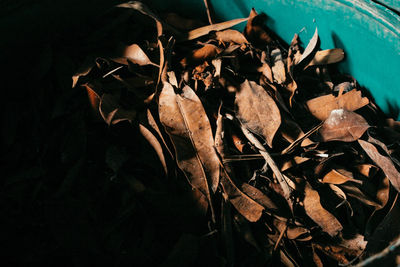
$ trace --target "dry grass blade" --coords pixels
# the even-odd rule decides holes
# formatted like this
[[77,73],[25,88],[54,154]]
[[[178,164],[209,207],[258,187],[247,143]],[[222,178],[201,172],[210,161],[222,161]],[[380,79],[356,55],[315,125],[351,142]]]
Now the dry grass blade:
[[186,37],[178,40],[180,41],[184,41],[196,39],[205,35],[206,35],[212,31],[219,31],[227,29],[236,25],[240,23],[244,22],[248,20],[248,18],[243,18],[239,19],[236,19],[220,23],[210,25],[198,28],[188,32]]

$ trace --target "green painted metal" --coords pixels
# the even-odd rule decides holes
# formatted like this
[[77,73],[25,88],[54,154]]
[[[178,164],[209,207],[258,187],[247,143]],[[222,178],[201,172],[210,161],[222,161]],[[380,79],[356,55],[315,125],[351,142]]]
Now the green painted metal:
[[[400,16],[381,5],[369,0],[211,0],[212,5],[219,20],[226,20],[248,16],[250,10],[253,6],[258,12],[264,12],[268,15],[267,25],[286,41],[289,43],[295,33],[299,33],[301,40],[307,44],[317,26],[321,41],[321,47],[325,49],[337,47],[345,50],[346,60],[338,65],[341,70],[354,76],[362,86],[366,87],[370,91],[378,105],[386,112],[399,109],[400,103]],[[202,0],[172,0],[157,2],[157,7],[163,9],[173,8],[177,12],[182,11],[191,16],[205,17],[205,12]]]

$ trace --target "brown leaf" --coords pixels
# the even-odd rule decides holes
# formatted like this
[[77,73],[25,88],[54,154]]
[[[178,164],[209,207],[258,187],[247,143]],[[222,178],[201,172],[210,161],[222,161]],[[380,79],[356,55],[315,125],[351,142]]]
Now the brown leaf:
[[285,65],[282,59],[282,55],[280,50],[278,49],[274,49],[271,53],[271,61],[273,62],[272,71],[274,80],[279,84],[283,84],[286,80],[286,70]]
[[260,204],[267,209],[274,211],[278,210],[278,208],[272,200],[262,192],[256,188],[246,183],[243,183],[241,186],[242,191],[248,196],[255,201]]
[[191,88],[187,86],[183,89],[182,95],[175,94],[174,89],[169,83],[165,82],[159,97],[159,109],[160,119],[171,139],[174,145],[177,164],[185,174],[192,186],[200,190],[210,201],[210,191],[215,192],[219,179],[219,160],[213,147],[214,143],[210,124],[201,102]]
[[304,208],[308,216],[317,224],[321,227],[323,231],[327,233],[333,237],[337,235],[341,232],[343,228],[339,221],[328,211],[321,205],[320,201],[320,197],[317,191],[311,188],[311,186],[307,183],[304,190],[305,194],[304,199]]
[[181,64],[185,67],[188,65],[198,65],[202,63],[207,60],[209,60],[215,58],[218,54],[222,52],[222,49],[221,49],[214,45],[210,44],[206,44],[205,46],[192,52],[192,54],[188,56],[181,60]]
[[329,116],[333,110],[340,109],[344,109],[348,111],[353,111],[358,109],[368,104],[369,102],[368,98],[361,96],[361,92],[354,89],[344,94],[341,94],[337,97],[331,94],[318,97],[310,100],[306,103],[309,109],[313,116],[320,120],[326,120]]
[[290,168],[295,167],[309,160],[310,158],[303,157],[297,156],[296,156],[291,159],[284,162],[281,168],[281,172],[283,172],[290,169]]
[[381,205],[373,200],[362,192],[360,189],[353,184],[343,184],[339,186],[346,194],[348,197],[352,197],[358,200],[362,203],[366,205],[371,206],[377,208],[381,208]]
[[250,42],[255,44],[256,45],[266,45],[272,43],[272,39],[263,28],[264,18],[265,16],[260,15],[256,12],[254,8],[252,8],[249,17],[245,30],[245,36]]
[[361,174],[365,176],[365,177],[372,178],[378,172],[378,168],[374,165],[370,164],[360,164],[356,166],[356,168],[359,172]]
[[240,90],[236,93],[235,102],[237,109],[237,116],[243,125],[251,131],[264,138],[269,146],[272,147],[272,142],[276,132],[280,126],[281,120],[280,112],[275,102],[264,89],[264,88],[252,81],[247,80],[240,85]]
[[193,30],[189,32],[188,32],[186,37],[179,40],[179,41],[192,40],[208,34],[209,33],[213,31],[221,31],[232,27],[240,23],[247,21],[250,18],[242,18],[240,19],[236,19],[215,24],[204,26]]
[[218,31],[213,34],[213,38],[214,38],[217,40],[222,42],[242,44],[248,43],[247,39],[245,38],[243,34],[236,30],[231,29],[227,29],[223,31]]
[[321,51],[317,51],[314,57],[308,65],[309,66],[318,65],[322,65],[331,64],[339,62],[344,59],[344,53],[343,49],[336,48],[334,49],[330,49]]
[[319,131],[322,137],[323,141],[336,141],[351,142],[355,141],[361,137],[370,126],[364,118],[360,115],[356,113],[342,109],[336,109],[331,111],[331,113],[324,123]]
[[122,121],[132,121],[136,116],[137,112],[133,109],[129,110],[122,108],[119,104],[119,97],[120,96],[107,93],[103,94],[99,105],[99,110],[101,115],[106,123],[109,125],[115,124]]
[[141,66],[150,65],[152,65],[159,66],[150,61],[150,60],[143,50],[136,44],[131,44],[133,45],[128,46],[125,48],[121,58],[117,58],[111,59],[114,61],[118,63],[126,65],[128,64],[128,60],[132,62]]
[[350,181],[358,184],[362,184],[362,181],[354,179],[352,173],[345,170],[336,170],[334,169],[329,172],[323,177],[321,182],[323,183],[327,183],[334,184],[336,185],[345,183]]
[[380,154],[377,148],[372,144],[366,141],[362,140],[358,140],[359,143],[366,153],[383,171],[390,181],[394,188],[398,191],[400,191],[400,175],[392,161],[388,155],[384,155]]
[[258,221],[262,215],[264,207],[259,204],[255,201],[239,190],[230,178],[226,171],[222,171],[221,180],[222,187],[224,191],[227,195],[229,200],[239,213],[249,221],[254,222]]

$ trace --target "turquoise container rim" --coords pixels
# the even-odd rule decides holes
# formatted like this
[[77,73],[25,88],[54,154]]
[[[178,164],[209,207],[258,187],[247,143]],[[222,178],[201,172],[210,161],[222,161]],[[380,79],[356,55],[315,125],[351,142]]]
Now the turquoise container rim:
[[[394,1],[386,0],[382,1],[386,6],[370,0],[209,0],[219,21],[247,17],[253,7],[259,12],[264,12],[268,17],[266,22],[267,26],[277,33],[285,42],[290,43],[294,34],[298,33],[302,42],[307,45],[317,26],[320,37],[322,50],[336,47],[344,49],[346,56],[345,60],[337,65],[340,70],[355,77],[361,86],[365,87],[371,94],[380,108],[390,116],[400,120],[400,17],[396,11],[396,7],[400,6]],[[191,17],[195,16],[204,18],[206,13],[203,0],[177,0],[163,1],[159,0],[151,3],[155,8],[161,11],[173,11]],[[239,25],[237,29],[242,30],[245,25]],[[386,7],[390,6],[393,10]]]

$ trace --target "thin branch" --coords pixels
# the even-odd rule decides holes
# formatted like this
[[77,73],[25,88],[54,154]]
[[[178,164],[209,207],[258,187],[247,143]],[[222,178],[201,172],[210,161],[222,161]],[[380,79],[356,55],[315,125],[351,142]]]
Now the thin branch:
[[204,0],[204,2],[206,9],[209,23],[212,24],[214,24],[214,21],[211,14],[211,4],[210,6],[209,0]]
[[372,256],[361,262],[354,267],[357,267],[374,266],[380,263],[378,261],[383,259],[393,253],[395,253],[398,248],[400,248],[400,235],[395,241],[395,242],[390,245],[383,250],[379,253]]

